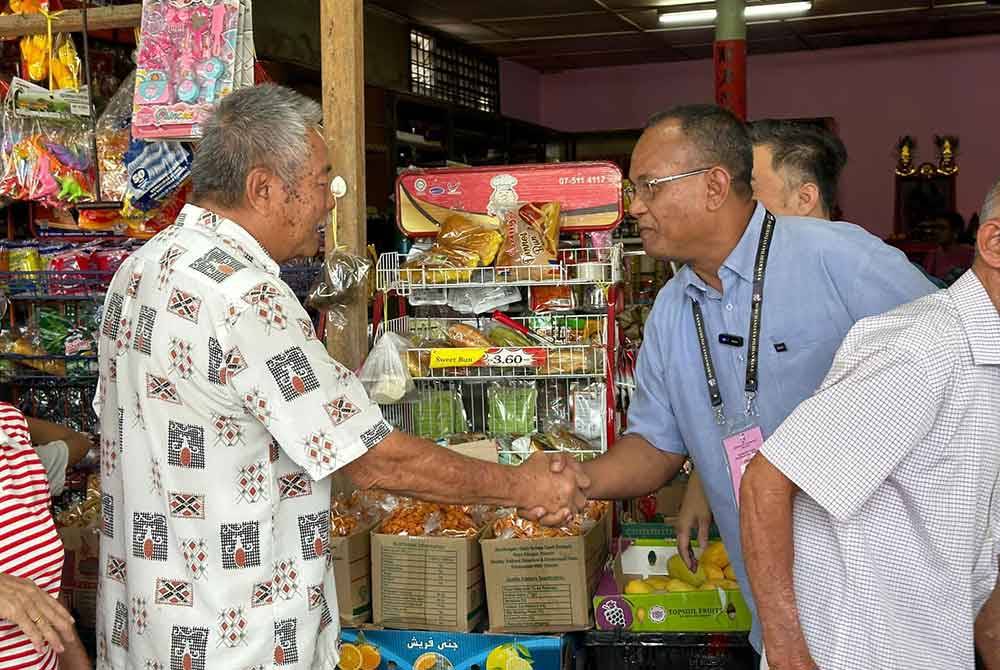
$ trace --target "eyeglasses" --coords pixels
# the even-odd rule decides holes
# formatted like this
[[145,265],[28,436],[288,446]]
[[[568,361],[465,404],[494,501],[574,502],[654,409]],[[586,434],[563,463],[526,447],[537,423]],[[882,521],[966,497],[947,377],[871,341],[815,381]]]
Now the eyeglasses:
[[627,198],[631,201],[640,200],[646,203],[650,203],[655,197],[656,191],[654,187],[663,184],[704,173],[712,169],[712,167],[707,167],[672,175],[659,177],[641,181],[636,184],[627,185],[623,190]]

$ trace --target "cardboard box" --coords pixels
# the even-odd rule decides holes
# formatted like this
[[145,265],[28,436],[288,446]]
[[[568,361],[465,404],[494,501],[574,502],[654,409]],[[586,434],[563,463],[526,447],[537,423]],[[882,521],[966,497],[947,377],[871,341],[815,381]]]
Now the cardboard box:
[[485,605],[482,557],[479,541],[481,535],[465,538],[439,537],[415,537],[379,534],[377,527],[371,537],[373,588],[373,620],[376,625],[393,628],[467,632],[473,630],[483,617]]
[[[469,633],[429,633],[425,631],[366,629],[365,630],[345,629],[341,632],[342,643],[358,645],[366,644],[376,647],[380,660],[377,670],[396,670],[452,668],[530,668],[534,670],[569,670],[572,666],[572,647],[568,639],[563,636],[501,635]],[[521,659],[522,663],[512,662],[514,658]]]
[[603,576],[594,599],[595,625],[600,630],[621,629],[634,632],[743,632],[751,630],[752,617],[739,589],[670,593],[624,594],[625,585],[633,579],[642,579],[648,575],[624,572],[620,553]]
[[75,619],[78,628],[88,632],[96,629],[97,589],[99,573],[99,558],[100,530],[95,528],[59,527],[57,532],[64,545],[65,553],[61,591],[61,598]]
[[491,632],[559,632],[590,628],[590,604],[607,559],[610,530],[610,513],[606,515],[584,535],[575,537],[501,540],[494,538],[490,529],[482,542]]
[[359,527],[347,537],[330,536],[331,568],[334,572],[340,618],[343,625],[353,626],[370,621],[372,605],[371,598],[371,541],[370,532],[377,522],[373,522]]

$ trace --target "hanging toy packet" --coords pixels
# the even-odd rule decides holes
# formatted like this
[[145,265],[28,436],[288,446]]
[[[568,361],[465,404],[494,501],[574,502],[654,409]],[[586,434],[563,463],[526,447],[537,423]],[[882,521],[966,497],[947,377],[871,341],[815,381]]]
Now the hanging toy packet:
[[141,139],[169,139],[188,140],[200,138],[200,126],[208,117],[220,99],[233,90],[239,52],[240,0],[202,0],[198,2],[184,2],[176,0],[144,0],[143,5],[142,28],[137,55],[137,67],[134,96],[133,137]]

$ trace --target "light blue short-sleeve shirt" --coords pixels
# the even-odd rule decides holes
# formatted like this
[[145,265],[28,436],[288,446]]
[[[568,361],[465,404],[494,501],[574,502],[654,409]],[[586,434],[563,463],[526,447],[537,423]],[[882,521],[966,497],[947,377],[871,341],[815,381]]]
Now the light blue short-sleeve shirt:
[[[753,267],[765,210],[759,203],[742,238],[718,271],[724,291],[715,291],[686,266],[661,290],[647,320],[636,372],[637,387],[629,411],[628,432],[640,435],[660,450],[689,455],[698,469],[715,518],[751,611],[756,612],[742,559],[738,512],[721,442],[723,430],[717,425],[709,397],[691,310],[692,298],[700,303],[728,420],[744,415],[744,392]],[[937,290],[902,253],[854,224],[807,218],[778,216],[766,270],[761,335],[757,410],[765,438],[772,434],[787,416],[818,388],[830,368],[840,344],[856,321],[887,311]],[[720,333],[742,337],[742,347],[719,344]],[[751,641],[759,649],[761,635],[755,619]]]

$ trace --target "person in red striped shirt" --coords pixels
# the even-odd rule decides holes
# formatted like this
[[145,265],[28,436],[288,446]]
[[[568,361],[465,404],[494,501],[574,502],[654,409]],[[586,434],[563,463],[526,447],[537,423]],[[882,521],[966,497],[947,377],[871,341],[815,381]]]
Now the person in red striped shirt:
[[0,402],[0,670],[90,670],[90,661],[76,633],[72,617],[58,601],[64,553],[49,510],[49,488],[44,467],[32,445],[27,421],[21,412],[9,404]]

